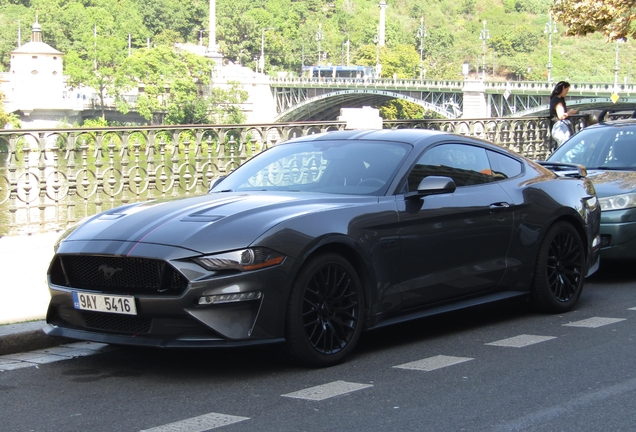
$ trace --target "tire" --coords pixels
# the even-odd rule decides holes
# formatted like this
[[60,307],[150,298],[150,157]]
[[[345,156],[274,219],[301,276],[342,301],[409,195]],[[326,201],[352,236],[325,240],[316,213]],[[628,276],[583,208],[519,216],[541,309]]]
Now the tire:
[[551,313],[559,313],[566,312],[572,309],[578,300],[582,292],[585,274],[585,256],[583,242],[579,234],[573,226],[566,222],[557,222],[548,231],[541,245],[537,258],[533,283],[531,289],[531,299],[536,308],[544,312]]
[[285,334],[286,338],[285,350],[294,362],[311,367],[327,367],[340,363],[354,348],[362,332],[364,313],[364,296],[359,278],[353,266],[339,254],[325,253],[310,259],[302,268],[292,288],[287,309]]

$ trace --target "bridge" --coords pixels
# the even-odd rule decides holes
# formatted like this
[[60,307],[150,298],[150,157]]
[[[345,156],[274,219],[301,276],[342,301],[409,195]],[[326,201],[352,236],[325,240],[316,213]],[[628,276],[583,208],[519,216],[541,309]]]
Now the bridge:
[[[548,116],[549,98],[555,82],[459,80],[368,79],[350,78],[317,78],[305,77],[285,78],[271,77],[269,83],[276,107],[276,121],[327,121],[336,119],[342,108],[353,108],[379,105],[393,99],[400,99],[412,102],[450,119],[459,118],[518,117],[525,116]],[[636,84],[592,83],[571,82],[567,103],[568,107],[584,111],[608,109],[619,111],[636,110]]]

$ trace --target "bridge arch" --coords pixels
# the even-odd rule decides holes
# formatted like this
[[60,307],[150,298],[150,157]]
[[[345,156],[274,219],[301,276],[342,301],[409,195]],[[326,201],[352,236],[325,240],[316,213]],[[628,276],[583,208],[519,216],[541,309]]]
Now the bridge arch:
[[364,106],[377,106],[394,99],[402,99],[417,104],[426,110],[430,110],[450,119],[458,118],[461,114],[459,107],[451,105],[450,110],[444,106],[440,106],[397,92],[388,90],[363,88],[364,89],[343,89],[318,95],[305,100],[282,112],[276,116],[274,122],[310,121],[326,121],[335,120],[340,113],[340,108],[360,108]]

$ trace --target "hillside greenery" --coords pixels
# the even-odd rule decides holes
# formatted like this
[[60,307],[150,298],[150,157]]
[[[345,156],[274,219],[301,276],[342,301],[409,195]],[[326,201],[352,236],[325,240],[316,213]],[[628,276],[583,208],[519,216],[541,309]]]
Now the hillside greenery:
[[[318,43],[322,54],[321,64],[345,64],[348,39],[350,64],[375,65],[379,55],[383,77],[416,78],[422,73],[428,79],[462,79],[462,64],[469,63],[471,76],[480,73],[485,58],[487,79],[530,80],[547,80],[548,36],[545,31],[553,1],[546,0],[386,0],[386,46],[379,48],[374,44],[380,14],[377,0],[216,0],[217,42],[226,59],[254,69],[263,47],[265,54],[265,71],[270,74],[298,74],[302,67],[318,63]],[[148,91],[144,106],[148,115],[166,100],[165,90],[170,92],[170,106],[166,106],[170,122],[226,120],[240,122],[240,113],[223,111],[232,103],[246,98],[237,87],[222,93],[208,94],[203,104],[219,107],[210,117],[202,103],[202,87],[209,81],[210,61],[185,54],[173,54],[166,50],[177,42],[208,45],[208,24],[209,2],[200,0],[0,0],[0,71],[8,71],[11,51],[17,48],[18,28],[23,44],[30,40],[31,27],[37,16],[46,43],[65,53],[64,70],[72,85],[87,85],[96,89],[101,98],[107,93],[116,97],[127,88],[143,83]],[[636,51],[632,41],[616,43],[607,40],[602,33],[586,32],[585,36],[565,36],[567,28],[555,22],[556,32],[552,36],[552,79],[582,82],[613,82],[615,78],[616,50],[618,45],[619,82],[631,81],[631,63]],[[417,38],[422,19],[424,24],[426,38]],[[316,38],[320,24],[323,38]],[[118,97],[122,111],[127,105]],[[420,52],[423,66],[420,70]]]

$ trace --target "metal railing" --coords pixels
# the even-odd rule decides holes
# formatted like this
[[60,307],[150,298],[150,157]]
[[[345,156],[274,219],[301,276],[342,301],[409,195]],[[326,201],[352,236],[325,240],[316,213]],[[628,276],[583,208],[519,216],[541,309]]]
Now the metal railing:
[[[0,130],[0,151],[6,151],[6,160],[0,163],[0,235],[29,233],[63,229],[83,218],[114,207],[134,202],[205,193],[214,179],[225,175],[259,152],[288,139],[312,134],[344,129],[345,122],[307,122],[251,125],[206,125],[123,127],[78,129]],[[544,117],[494,119],[385,121],[384,128],[427,128],[483,138],[533,159],[544,159],[550,152],[550,120]],[[586,125],[587,117],[576,118],[576,130]]]

